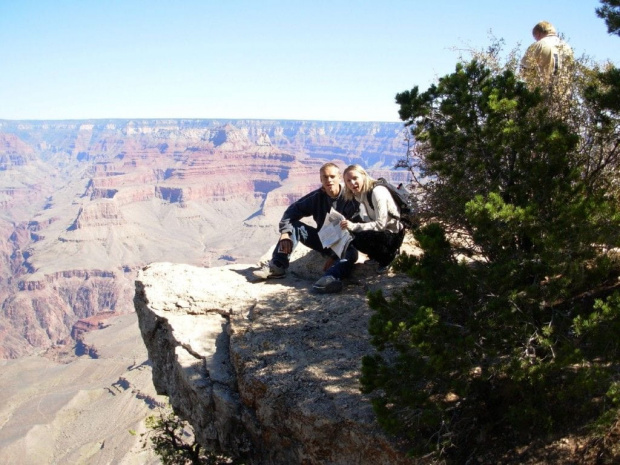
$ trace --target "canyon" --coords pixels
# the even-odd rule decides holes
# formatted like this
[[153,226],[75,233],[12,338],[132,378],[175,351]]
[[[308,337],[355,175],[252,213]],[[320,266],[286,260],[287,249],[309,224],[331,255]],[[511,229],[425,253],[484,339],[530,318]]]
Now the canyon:
[[121,314],[132,312],[133,283],[136,271],[150,262],[167,261],[210,267],[233,262],[250,263],[262,255],[276,237],[279,217],[288,204],[319,185],[318,168],[327,160],[343,166],[357,162],[381,175],[401,181],[407,173],[390,170],[406,153],[402,124],[300,121],[207,120],[0,121],[0,259],[0,358],[13,359],[69,342],[73,324],[102,312]]
[[0,463],[58,463],[155,463],[128,431],[144,431],[144,418],[166,399],[154,392],[150,361],[140,336],[133,303],[136,277],[145,266],[158,262],[190,265],[204,270],[255,263],[272,247],[277,237],[277,222],[286,206],[319,185],[318,167],[330,160],[342,167],[358,162],[375,174],[399,182],[407,181],[407,173],[391,169],[407,153],[403,126],[397,123],[231,120],[132,120],[0,121],[0,277],[0,388],[4,394],[0,415]]

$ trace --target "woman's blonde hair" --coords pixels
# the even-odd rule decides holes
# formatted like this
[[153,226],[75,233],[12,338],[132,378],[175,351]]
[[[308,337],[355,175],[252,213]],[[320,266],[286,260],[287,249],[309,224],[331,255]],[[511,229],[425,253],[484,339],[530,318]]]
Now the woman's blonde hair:
[[[353,171],[357,172],[363,176],[363,181],[361,191],[361,195],[365,194],[373,188],[376,183],[376,181],[366,172],[364,168],[357,164],[353,164],[348,166],[343,173],[343,180],[347,173]],[[345,187],[344,195],[345,199],[350,200],[354,199],[354,195],[348,186],[345,179],[344,185]]]

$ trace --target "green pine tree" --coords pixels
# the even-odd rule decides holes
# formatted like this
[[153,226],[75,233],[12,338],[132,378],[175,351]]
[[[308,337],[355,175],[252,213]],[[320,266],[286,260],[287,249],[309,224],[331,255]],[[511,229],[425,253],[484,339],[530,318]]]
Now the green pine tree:
[[371,394],[378,419],[387,430],[408,440],[413,454],[433,452],[461,464],[472,456],[475,444],[492,439],[513,446],[530,440],[532,435],[563,434],[571,426],[580,427],[617,419],[620,385],[620,299],[618,289],[620,230],[618,171],[620,167],[620,113],[604,99],[611,94],[605,70],[578,59],[559,84],[523,82],[513,61],[498,67],[495,54],[485,59],[480,55],[470,62],[459,63],[454,71],[422,93],[417,87],[396,96],[401,118],[410,129],[415,143],[412,157],[402,164],[416,170],[418,200],[426,225],[415,233],[424,254],[420,257],[401,257],[399,265],[413,280],[397,297],[386,300],[380,292],[370,295],[370,305],[374,310],[369,329],[378,354],[363,359],[361,390]]

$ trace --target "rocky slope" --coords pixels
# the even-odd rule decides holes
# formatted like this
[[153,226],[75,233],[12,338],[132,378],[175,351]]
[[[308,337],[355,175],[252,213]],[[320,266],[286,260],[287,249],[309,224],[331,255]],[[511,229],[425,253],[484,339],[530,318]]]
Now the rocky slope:
[[97,351],[97,360],[88,356],[76,357],[70,353],[70,347],[57,347],[39,355],[33,355],[14,360],[0,360],[0,389],[2,401],[0,405],[0,463],[27,465],[54,464],[97,464],[154,465],[161,462],[150,448],[143,448],[144,418],[148,415],[158,415],[158,406],[168,403],[165,397],[157,395],[152,383],[151,366],[147,359],[147,353],[137,328],[136,313],[108,319],[105,328],[84,335],[84,343]]
[[318,185],[318,169],[325,160],[334,160],[343,166],[354,161],[373,167],[377,174],[403,178],[403,174],[386,172],[404,153],[402,126],[395,123],[372,123],[224,120],[100,120],[92,121],[0,121],[0,333],[0,358],[17,358],[66,341],[76,320],[104,312],[127,313],[133,311],[131,300],[136,270],[153,261],[168,261],[208,267],[236,262],[255,262],[274,240],[278,218],[288,204]]
[[143,338],[153,365],[153,380],[158,392],[169,396],[174,409],[192,424],[199,440],[207,446],[220,448],[232,456],[245,458],[249,464],[273,465],[314,464],[412,464],[394,440],[386,436],[377,426],[368,397],[359,392],[361,356],[372,352],[367,327],[370,311],[367,305],[366,291],[380,286],[388,295],[407,281],[403,276],[378,276],[370,265],[359,263],[352,279],[347,282],[342,295],[315,295],[310,290],[324,263],[317,253],[299,253],[286,279],[254,283],[251,272],[256,267],[245,265],[231,265],[209,269],[169,263],[152,264],[141,271],[136,282],[135,305]]

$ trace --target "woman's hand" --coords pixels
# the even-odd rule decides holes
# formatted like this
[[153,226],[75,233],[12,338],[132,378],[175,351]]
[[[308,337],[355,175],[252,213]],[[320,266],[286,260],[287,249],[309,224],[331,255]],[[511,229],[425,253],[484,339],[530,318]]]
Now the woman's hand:
[[341,229],[345,230],[348,229],[349,221],[345,219],[340,222],[340,225]]

